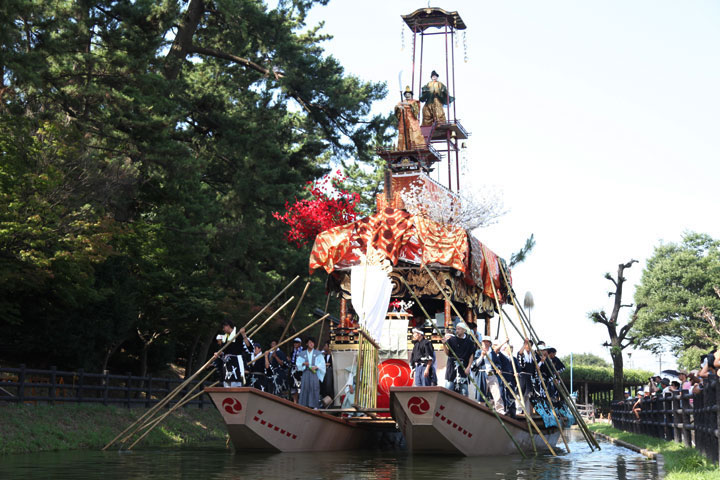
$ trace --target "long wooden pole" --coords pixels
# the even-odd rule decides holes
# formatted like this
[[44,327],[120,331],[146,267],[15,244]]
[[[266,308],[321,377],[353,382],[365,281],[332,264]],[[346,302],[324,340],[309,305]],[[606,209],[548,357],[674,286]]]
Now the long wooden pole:
[[301,277],[298,275],[290,282],[274,297],[254,316],[245,324],[243,328],[247,329],[265,310],[291,286]]
[[293,300],[294,300],[294,296],[292,296],[282,305],[261,324],[257,327],[252,329],[251,328],[252,332],[248,332],[247,335],[249,337],[256,334],[261,329],[283,309]]
[[285,337],[288,332],[291,325],[292,324],[301,304],[303,301],[308,290],[310,286],[311,281],[308,281],[305,286],[296,306],[292,313],[290,318],[287,323],[282,333],[278,342],[280,342],[285,339]]
[[[189,388],[184,397],[179,400],[176,404],[169,408],[169,411],[176,409],[178,405],[185,404],[184,400],[193,392],[199,387],[202,387],[203,383],[207,381],[216,371],[210,371],[207,375],[202,378],[197,384]],[[157,421],[158,418],[163,416],[164,414],[160,415],[146,420],[146,421],[140,428],[140,430],[146,428]],[[123,439],[123,443],[127,442],[131,436],[129,436]]]
[[[577,410],[572,400],[567,393],[563,389],[564,385],[561,381],[558,390],[571,411],[575,417],[586,441],[590,447],[592,452],[593,447],[600,449],[599,444],[589,430],[587,426]],[[520,325],[523,331],[523,335],[525,339],[529,339],[523,319],[527,321],[529,329],[534,336],[534,340],[537,344],[538,337],[528,320],[524,316],[524,312],[518,303],[517,296],[509,282],[507,274],[500,264],[499,268],[512,299],[512,303],[520,321]],[[552,362],[548,363],[556,376],[557,372]]]
[[[434,275],[425,264],[424,266],[427,272],[435,284],[440,290],[448,303],[458,316],[462,318],[462,316],[455,306],[451,299],[441,287]],[[526,415],[526,420],[533,425],[548,448],[553,455],[556,456],[555,452],[548,442],[539,428],[531,417],[532,416]],[[498,375],[513,396],[517,399],[515,392],[511,389],[502,375]],[[472,331],[467,332],[474,341],[477,346],[481,347],[481,344]],[[473,380],[473,383],[481,394],[486,403],[490,404],[483,393]],[[488,359],[491,365],[497,372],[501,372],[488,356]],[[529,430],[530,437],[533,438],[532,432]]]
[[[206,368],[215,360],[211,358],[190,377],[183,382],[153,407],[147,411],[103,447],[102,450],[106,450],[135,426],[156,412],[171,400],[187,385],[191,382]],[[253,317],[246,325],[247,326],[254,320],[266,309],[286,290],[300,277],[297,276],[284,288]],[[230,344],[232,339],[228,339],[228,341],[217,353],[222,353]]]
[[[152,422],[144,433],[127,448],[130,450],[138,443],[144,438],[168,416],[175,410],[183,406],[198,397],[204,394],[204,389],[196,393],[188,398],[188,397],[194,389],[189,392],[180,401],[161,416]],[[210,386],[212,387],[218,384],[220,382],[215,382]]]
[[[322,317],[304,328],[300,331],[295,334],[296,335],[300,335],[309,329],[313,327],[318,323],[321,321],[325,320],[329,315],[330,314],[327,314]],[[279,348],[291,340],[293,338],[288,338],[282,342],[279,343],[275,348]],[[255,363],[255,362],[264,357],[258,357],[258,358],[248,363],[251,365]]]
[[[158,410],[163,407],[176,396],[186,386],[194,380],[206,368],[216,359],[211,358],[190,377],[183,382],[174,389],[164,398],[154,406],[139,417],[136,421],[132,423],[101,449],[106,450],[119,439],[136,426],[152,415]],[[229,340],[217,353],[222,353],[231,343]],[[233,339],[237,337],[236,334]]]
[[[563,427],[559,420],[551,400],[549,391],[546,386],[541,372],[534,355],[531,355],[535,364],[538,376],[546,393],[549,405],[567,452],[571,453],[566,439],[563,432]],[[502,309],[499,302],[497,291],[494,284],[494,280],[491,275],[490,281],[496,306],[497,306],[499,318],[503,319]],[[483,257],[487,259],[488,257],[487,252],[484,246],[482,245]],[[498,269],[500,269],[500,265],[498,261]],[[506,337],[507,335],[507,331],[505,331]],[[524,404],[522,408],[526,408]],[[519,378],[518,381],[518,388],[519,386]],[[514,362],[513,364],[513,370],[514,368]]]
[[[523,458],[527,458],[526,454],[519,445],[493,406],[472,378],[468,377],[482,397],[486,404],[494,415],[507,435],[511,440]],[[416,295],[403,276],[399,277],[415,300],[417,304],[421,309],[437,334],[442,336],[442,334],[434,323]],[[458,363],[459,366],[463,364],[459,357],[454,350],[446,342],[445,345]]]

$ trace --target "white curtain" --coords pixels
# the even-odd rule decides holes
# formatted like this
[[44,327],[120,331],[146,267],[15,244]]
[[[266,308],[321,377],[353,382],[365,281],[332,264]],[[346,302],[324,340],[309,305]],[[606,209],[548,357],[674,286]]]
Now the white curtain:
[[392,288],[392,284],[387,274],[378,266],[368,266],[360,265],[351,268],[351,288],[352,304],[359,317],[359,323],[376,341],[380,339],[383,325],[388,309]]

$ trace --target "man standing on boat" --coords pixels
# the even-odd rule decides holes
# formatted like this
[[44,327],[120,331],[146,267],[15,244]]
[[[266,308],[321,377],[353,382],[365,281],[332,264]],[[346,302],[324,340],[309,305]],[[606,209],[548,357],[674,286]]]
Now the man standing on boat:
[[413,328],[412,331],[414,345],[411,356],[411,365],[414,370],[414,386],[436,386],[437,380],[434,364],[434,352],[431,342],[424,336],[424,332],[417,328]]
[[519,387],[522,392],[523,398],[523,405],[518,405],[518,413],[532,414],[532,407],[530,402],[530,398],[533,387],[532,383],[532,379],[535,372],[535,368],[532,357],[532,340],[526,339],[522,349],[518,352],[517,357],[518,374],[520,383]]
[[[467,396],[468,394],[468,379],[466,370],[469,365],[475,351],[475,346],[472,339],[465,333],[469,330],[466,324],[460,322],[456,327],[456,336],[446,335],[443,341],[445,350],[448,357],[445,378],[445,388],[452,390]],[[460,360],[460,364],[456,363],[455,354]]]
[[[493,408],[500,414],[505,414],[505,407],[502,397],[502,392],[498,375],[493,367],[493,363],[499,370],[503,362],[502,356],[498,351],[501,345],[496,344],[497,349],[491,348],[492,342],[491,338],[486,335],[482,337],[482,348],[475,352],[475,359],[468,371],[472,369],[475,373],[476,382],[480,391],[487,397],[491,397],[492,404]],[[478,393],[476,400],[483,401],[482,396]]]
[[291,399],[294,403],[298,403],[298,397],[301,385],[301,380],[302,372],[299,371],[297,365],[297,361],[299,354],[303,352],[302,341],[299,337],[294,339],[293,344],[293,350],[291,354],[290,365],[290,375],[289,379]]
[[215,358],[220,358],[222,362],[223,378],[223,385],[226,387],[239,387],[243,386],[244,380],[244,362],[242,356],[244,352],[243,343],[235,341],[238,333],[232,321],[226,320],[221,325],[223,333],[221,343],[231,343],[219,356],[217,352],[214,355]]
[[253,346],[254,350],[248,367],[249,373],[249,381],[248,386],[264,391],[267,389],[266,382],[264,354],[259,343],[255,342]]
[[266,375],[268,379],[268,390],[275,395],[280,396],[287,391],[288,363],[287,358],[284,352],[277,348],[277,340],[272,340],[269,351],[266,352]]
[[326,366],[323,354],[315,349],[315,338],[309,337],[306,343],[307,349],[299,354],[296,361],[296,365],[299,372],[302,372],[300,392],[299,396],[298,403],[305,406],[316,409],[320,403],[320,382],[324,380]]

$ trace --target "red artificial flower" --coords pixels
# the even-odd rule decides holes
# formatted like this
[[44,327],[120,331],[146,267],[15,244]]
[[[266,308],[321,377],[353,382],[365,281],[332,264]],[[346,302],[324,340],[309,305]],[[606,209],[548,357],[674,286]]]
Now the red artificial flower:
[[299,247],[306,245],[309,241],[313,241],[318,234],[328,229],[355,221],[357,217],[356,206],[359,201],[359,195],[342,189],[345,178],[338,169],[336,178],[327,175],[314,182],[307,182],[305,189],[309,193],[309,198],[300,200],[296,198],[293,204],[285,202],[285,213],[273,212],[273,217],[286,224],[289,228],[285,235],[287,240]]

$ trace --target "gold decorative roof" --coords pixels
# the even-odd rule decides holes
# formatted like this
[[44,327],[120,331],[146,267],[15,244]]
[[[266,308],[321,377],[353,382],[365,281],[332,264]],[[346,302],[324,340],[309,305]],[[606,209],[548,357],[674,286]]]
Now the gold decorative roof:
[[401,16],[410,29],[414,31],[423,31],[432,27],[443,28],[446,24],[458,30],[463,30],[467,28],[463,21],[457,12],[448,12],[440,8],[431,7],[419,9],[410,14]]

